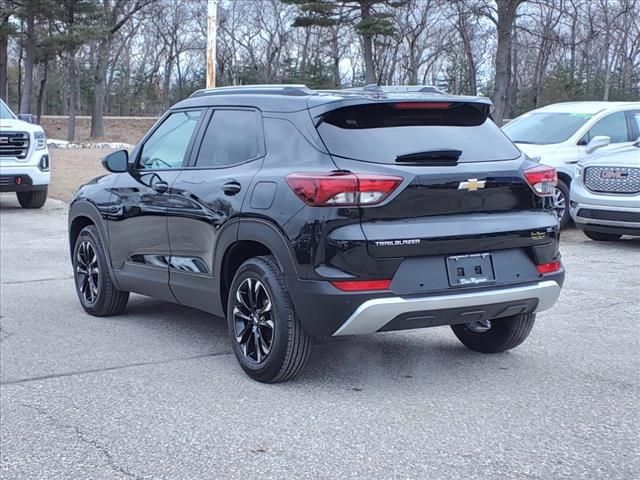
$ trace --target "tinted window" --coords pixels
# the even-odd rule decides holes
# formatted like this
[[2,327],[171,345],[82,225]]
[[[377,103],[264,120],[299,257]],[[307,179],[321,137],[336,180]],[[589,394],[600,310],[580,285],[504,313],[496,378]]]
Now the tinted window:
[[487,119],[487,114],[474,106],[464,103],[454,108],[414,108],[411,104],[399,104],[381,104],[342,108],[331,112],[324,117],[322,122],[318,127],[318,131],[330,153],[340,156],[365,161],[380,163],[395,163],[398,157],[407,155],[431,153],[441,151],[461,151],[458,161],[465,162],[504,160],[517,158],[520,154],[518,150],[491,120]]
[[565,113],[549,113],[542,112],[524,114],[503,127],[503,130],[510,139],[516,143],[533,144],[551,144],[560,143],[568,139],[583,125],[593,116],[589,114]]
[[140,158],[139,168],[153,170],[158,169],[177,168],[181,167],[190,142],[201,115],[201,110],[177,112],[167,117],[164,121],[147,140],[143,146]]
[[259,153],[259,139],[258,116],[256,112],[243,110],[216,110],[213,115],[207,127],[198,155],[196,163],[197,167],[219,167],[241,163],[257,157]]
[[587,142],[596,136],[606,136],[610,137],[612,143],[620,143],[629,141],[629,137],[627,129],[626,118],[624,112],[618,112],[609,115],[600,120],[591,128],[587,134]]

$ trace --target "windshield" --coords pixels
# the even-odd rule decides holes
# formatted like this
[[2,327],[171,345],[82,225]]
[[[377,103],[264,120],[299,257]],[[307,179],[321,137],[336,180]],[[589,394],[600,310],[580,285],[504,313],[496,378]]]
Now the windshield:
[[6,106],[2,100],[0,100],[0,119],[14,119],[15,117],[9,108]]
[[503,130],[510,139],[515,143],[539,144],[539,145],[560,143],[566,140],[591,118],[592,114],[562,113],[549,113],[541,112],[525,114],[503,127]]

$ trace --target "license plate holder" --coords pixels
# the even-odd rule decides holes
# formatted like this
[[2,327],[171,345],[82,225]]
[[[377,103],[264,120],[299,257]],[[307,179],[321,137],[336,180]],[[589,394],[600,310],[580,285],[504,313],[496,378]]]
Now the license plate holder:
[[486,253],[452,256],[446,257],[446,265],[450,285],[454,287],[461,286],[471,286],[495,282],[495,275],[491,255],[492,254]]

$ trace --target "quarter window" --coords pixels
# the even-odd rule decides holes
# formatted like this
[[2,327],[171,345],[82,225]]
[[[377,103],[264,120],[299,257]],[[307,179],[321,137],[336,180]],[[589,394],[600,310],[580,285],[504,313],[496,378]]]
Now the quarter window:
[[258,114],[254,111],[245,110],[216,110],[213,114],[205,132],[195,165],[201,167],[222,167],[241,163],[255,158],[260,154],[259,141]]
[[598,121],[585,136],[586,144],[596,136],[606,136],[610,137],[612,143],[620,143],[629,141],[629,137],[628,133],[626,120],[624,112],[618,112],[609,115]]
[[143,146],[138,167],[146,170],[156,170],[181,168],[190,143],[201,115],[201,110],[192,110],[173,113],[166,118],[147,140]]

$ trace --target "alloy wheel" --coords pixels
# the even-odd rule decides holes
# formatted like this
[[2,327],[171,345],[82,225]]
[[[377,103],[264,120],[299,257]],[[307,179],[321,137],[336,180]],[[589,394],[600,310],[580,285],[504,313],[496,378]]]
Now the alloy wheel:
[[76,275],[78,287],[83,298],[87,304],[94,304],[97,298],[99,289],[99,276],[100,272],[98,264],[97,255],[94,247],[90,241],[83,241],[79,246],[76,257]]
[[563,219],[566,209],[566,197],[564,193],[561,189],[557,188],[554,191],[554,208],[557,215],[558,219]]
[[252,363],[262,363],[270,353],[274,337],[274,324],[272,308],[272,303],[266,288],[260,280],[253,278],[246,278],[239,286],[236,292],[233,313],[233,320],[235,337],[245,358]]

